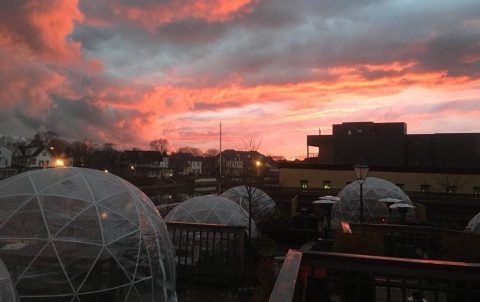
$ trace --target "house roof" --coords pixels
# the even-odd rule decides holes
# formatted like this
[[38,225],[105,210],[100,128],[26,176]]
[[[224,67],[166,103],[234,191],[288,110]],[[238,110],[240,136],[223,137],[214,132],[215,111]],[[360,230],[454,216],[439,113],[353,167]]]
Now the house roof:
[[133,161],[162,161],[163,158],[167,156],[158,151],[154,151],[132,150],[127,150],[125,151],[124,151],[121,157],[122,160]]

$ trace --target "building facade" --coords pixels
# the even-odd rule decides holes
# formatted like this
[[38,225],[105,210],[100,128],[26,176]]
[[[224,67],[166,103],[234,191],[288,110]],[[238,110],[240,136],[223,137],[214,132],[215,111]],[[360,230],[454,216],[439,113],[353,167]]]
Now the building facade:
[[12,160],[13,150],[2,145],[0,145],[0,168],[6,168],[11,167],[12,163]]
[[[480,170],[467,172],[459,170],[442,170],[414,169],[383,167],[371,167],[368,176],[385,179],[395,184],[406,192],[443,193],[450,193],[471,194],[480,198]],[[321,189],[338,191],[350,183],[356,180],[352,166],[331,165],[317,164],[305,162],[295,163],[289,162],[280,164],[279,186],[287,188],[312,189]]]
[[319,164],[340,165],[353,165],[361,159],[365,160],[369,165],[386,167],[407,168],[444,169],[458,169],[464,171],[469,170],[473,171],[480,169],[480,133],[447,133],[425,134],[407,134],[407,125],[401,122],[397,123],[350,122],[332,125],[332,135],[307,135],[307,154],[308,160]]
[[169,168],[169,159],[167,155],[157,151],[146,151],[133,149],[135,150],[130,150],[124,151],[120,157],[121,174],[126,176],[158,178],[171,176],[171,171]]
[[12,161],[12,166],[18,167],[22,169],[33,169],[48,168],[61,167],[65,166],[69,167],[73,166],[73,158],[69,156],[63,152],[60,153],[55,151],[55,149],[39,146],[29,146],[25,147],[20,147],[13,152]]

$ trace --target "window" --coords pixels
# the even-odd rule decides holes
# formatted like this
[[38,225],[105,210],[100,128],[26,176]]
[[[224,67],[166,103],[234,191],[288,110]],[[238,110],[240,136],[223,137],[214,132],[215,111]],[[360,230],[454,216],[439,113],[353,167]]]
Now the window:
[[351,130],[348,130],[348,135],[351,135],[352,131],[351,133]]
[[457,187],[455,186],[448,186],[447,189],[447,193],[450,194],[456,193],[457,189]]
[[362,133],[364,131],[361,129],[357,129],[357,133]]
[[430,192],[430,185],[426,184],[421,184],[420,186],[421,192],[426,193]]
[[307,189],[308,187],[308,180],[301,180],[300,183],[301,188],[303,189]]
[[327,180],[324,180],[323,183],[323,189],[331,189],[331,181]]
[[474,186],[473,189],[475,198],[480,198],[480,186]]

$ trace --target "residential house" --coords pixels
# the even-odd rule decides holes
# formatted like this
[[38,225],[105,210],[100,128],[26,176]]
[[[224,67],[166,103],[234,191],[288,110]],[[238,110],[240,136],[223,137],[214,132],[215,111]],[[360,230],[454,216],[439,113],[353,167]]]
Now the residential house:
[[14,175],[18,172],[17,171],[16,169],[11,168],[12,162],[13,150],[5,146],[0,144],[0,179],[3,179]]
[[13,150],[5,146],[1,145],[0,146],[0,168],[6,168],[11,167],[12,163],[12,160]]
[[246,177],[260,177],[263,179],[275,177],[278,173],[278,169],[275,161],[268,157],[256,151],[238,151],[229,149],[222,152],[222,174],[224,178],[229,178],[233,180],[240,180]]
[[166,153],[162,153],[158,151],[148,151],[133,149],[135,150],[127,150],[123,152],[120,159],[122,175],[127,176],[138,176],[159,178],[172,176],[172,172],[169,168],[169,158]]
[[24,147],[20,147],[13,152],[12,162],[12,166],[18,167],[22,169],[27,169],[50,168],[68,166],[73,166],[73,158],[69,156],[63,152],[56,152],[53,148],[49,148],[40,146],[28,146]]
[[201,175],[202,173],[202,160],[201,158],[197,158],[197,159],[187,161],[187,166],[185,170],[184,171],[185,174],[190,175]]
[[171,156],[171,165],[176,175],[193,175],[197,176],[203,174],[204,161],[205,159],[203,157],[194,155],[190,153],[172,153]]

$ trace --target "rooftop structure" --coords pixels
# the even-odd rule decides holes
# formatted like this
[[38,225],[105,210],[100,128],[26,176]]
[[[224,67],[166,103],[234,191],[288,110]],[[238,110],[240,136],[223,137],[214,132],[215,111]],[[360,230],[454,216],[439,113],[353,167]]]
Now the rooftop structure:
[[61,168],[30,171],[4,180],[0,184],[0,258],[5,262],[20,297],[29,301],[150,301],[155,300],[176,301],[174,251],[165,225],[150,199],[137,188],[119,177],[102,171],[78,168]]
[[[307,135],[307,157],[313,157],[311,160],[321,164],[344,165],[353,165],[361,158],[373,166],[417,168],[453,169],[471,170],[480,169],[480,133],[447,133],[425,134],[407,134],[407,125],[401,122],[396,123],[352,122],[332,125],[332,135]],[[311,153],[311,147],[315,147],[315,152]]]

